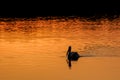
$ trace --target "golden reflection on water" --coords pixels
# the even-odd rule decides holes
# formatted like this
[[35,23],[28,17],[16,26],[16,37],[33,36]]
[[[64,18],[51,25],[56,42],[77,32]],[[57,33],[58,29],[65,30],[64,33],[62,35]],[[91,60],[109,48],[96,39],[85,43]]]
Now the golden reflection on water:
[[[120,60],[119,55],[120,57],[120,26],[119,19],[117,19],[110,21],[106,19],[95,21],[89,21],[77,19],[59,20],[61,19],[45,20],[37,19],[31,20],[33,19],[29,20],[22,20],[4,21],[0,21],[0,79],[3,80],[49,80],[81,80],[79,79],[86,80],[91,80],[89,79],[96,80],[113,80],[120,79],[119,75],[120,73],[120,63],[119,65]],[[81,57],[78,61],[72,61],[71,63],[71,67],[69,70],[69,66],[66,61],[66,52],[68,48],[69,44],[70,46],[71,44],[73,52],[74,51],[81,53],[79,54],[85,57]]]

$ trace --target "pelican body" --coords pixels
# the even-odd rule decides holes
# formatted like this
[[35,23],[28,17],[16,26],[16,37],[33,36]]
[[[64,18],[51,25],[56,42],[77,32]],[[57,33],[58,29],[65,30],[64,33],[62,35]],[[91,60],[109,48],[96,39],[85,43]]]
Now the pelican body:
[[71,52],[71,46],[68,47],[67,55],[67,59],[70,60],[79,60],[77,59],[81,56],[76,52]]

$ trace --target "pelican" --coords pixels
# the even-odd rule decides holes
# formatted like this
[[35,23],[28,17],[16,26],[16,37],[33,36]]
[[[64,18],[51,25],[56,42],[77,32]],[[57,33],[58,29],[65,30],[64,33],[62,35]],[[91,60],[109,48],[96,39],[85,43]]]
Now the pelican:
[[74,60],[79,60],[77,59],[81,56],[77,53],[79,52],[71,52],[71,46],[69,46],[68,48],[67,55],[66,53],[67,58],[69,61]]

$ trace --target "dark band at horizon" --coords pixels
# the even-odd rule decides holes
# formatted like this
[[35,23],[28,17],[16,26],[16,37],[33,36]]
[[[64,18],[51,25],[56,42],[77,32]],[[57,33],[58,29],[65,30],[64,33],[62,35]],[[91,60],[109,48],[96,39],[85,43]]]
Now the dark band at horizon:
[[120,14],[120,10],[119,5],[112,5],[111,7],[110,3],[108,6],[108,4],[102,5],[104,4],[100,4],[100,5],[92,3],[92,4],[87,5],[86,3],[86,5],[78,4],[71,5],[69,4],[70,5],[65,5],[63,6],[62,4],[57,6],[58,5],[54,5],[50,6],[50,4],[46,6],[34,5],[27,5],[29,4],[22,6],[23,5],[19,6],[12,6],[4,7],[4,8],[0,10],[0,17],[34,17],[45,16],[43,17],[48,16],[72,16],[87,17],[97,16],[98,17],[103,16],[107,16],[109,17],[117,15],[118,17]]

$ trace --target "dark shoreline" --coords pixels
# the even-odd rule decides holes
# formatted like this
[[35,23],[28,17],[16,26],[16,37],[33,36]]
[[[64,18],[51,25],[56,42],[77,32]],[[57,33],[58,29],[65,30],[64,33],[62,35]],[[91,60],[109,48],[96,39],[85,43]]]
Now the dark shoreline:
[[[25,18],[29,19],[31,18],[42,17],[47,19],[51,19],[51,17],[60,17],[58,18],[63,17],[61,18],[66,17],[71,17],[69,18],[77,17],[88,18],[92,20],[94,20],[102,18],[107,18],[111,19],[116,18],[120,16],[120,8],[119,1],[114,1],[116,0],[112,1],[113,0],[107,1],[102,1],[96,0],[98,1],[92,0],[94,1],[90,0],[90,1],[83,0],[81,1],[52,1],[54,2],[50,1],[32,1],[32,2],[30,1],[26,3],[25,2],[25,1],[18,2],[17,0],[17,2],[13,1],[15,2],[10,1],[9,4],[5,5],[0,5],[0,18],[13,18],[13,19],[17,18],[21,19],[19,18]],[[3,3],[5,2],[1,3],[1,4],[5,4],[7,2]]]
[[101,19],[105,19],[112,20],[118,18],[120,18],[120,15],[101,15],[97,16],[99,15],[91,16],[82,16],[78,15],[76,16],[72,16],[66,15],[68,16],[64,15],[66,16],[59,15],[55,16],[57,15],[54,15],[50,16],[2,16],[0,17],[0,21],[9,21],[22,20],[32,20],[30,19],[34,20],[38,19],[43,20],[47,20],[60,19],[68,20],[69,19],[83,19],[95,21]]

